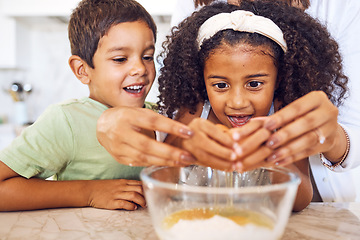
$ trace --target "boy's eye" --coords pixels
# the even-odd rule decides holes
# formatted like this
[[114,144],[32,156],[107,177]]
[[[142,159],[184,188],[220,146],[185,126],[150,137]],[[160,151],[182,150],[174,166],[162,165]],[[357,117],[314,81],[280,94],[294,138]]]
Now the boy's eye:
[[221,82],[222,83],[217,83],[212,86],[214,86],[219,89],[224,89],[228,87],[229,85],[227,83]]
[[118,58],[112,59],[116,62],[117,62],[121,63],[126,61],[127,59],[124,57],[120,57],[122,58]]

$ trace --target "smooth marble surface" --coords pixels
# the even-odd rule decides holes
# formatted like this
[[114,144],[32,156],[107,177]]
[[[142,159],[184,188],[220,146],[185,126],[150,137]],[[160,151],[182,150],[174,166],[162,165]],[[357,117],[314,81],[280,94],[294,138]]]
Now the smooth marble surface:
[[[109,240],[113,239],[124,240],[158,240],[152,227],[150,217],[147,209],[138,210],[133,212],[125,211],[114,211],[91,208],[75,208],[71,209],[58,209],[34,211],[12,212],[4,212],[0,213],[0,239],[64,239],[69,240],[74,239],[79,240],[86,239]],[[299,213],[294,213],[290,218],[282,240],[332,240],[351,240],[360,239],[360,203],[311,203],[306,209]]]

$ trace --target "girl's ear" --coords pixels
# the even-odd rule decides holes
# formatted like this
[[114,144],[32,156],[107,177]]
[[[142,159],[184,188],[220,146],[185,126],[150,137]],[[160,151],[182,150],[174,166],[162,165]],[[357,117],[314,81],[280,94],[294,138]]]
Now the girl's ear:
[[77,78],[84,84],[89,84],[90,82],[90,78],[88,72],[87,73],[88,66],[80,57],[76,55],[72,55],[69,59],[69,65],[71,69]]

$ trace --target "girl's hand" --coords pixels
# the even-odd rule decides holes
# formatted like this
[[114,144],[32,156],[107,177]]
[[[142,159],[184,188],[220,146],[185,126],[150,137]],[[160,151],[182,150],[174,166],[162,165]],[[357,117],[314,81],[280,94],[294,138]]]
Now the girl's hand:
[[266,119],[264,123],[264,127],[271,131],[276,130],[269,139],[265,145],[275,151],[267,160],[269,162],[277,162],[281,164],[286,164],[297,161],[322,151],[329,160],[336,160],[341,158],[345,152],[346,148],[346,136],[337,122],[338,109],[330,102],[324,92],[320,91],[314,91],[298,99]]
[[188,126],[191,128],[194,133],[192,137],[187,139],[182,139],[182,147],[191,153],[196,157],[197,161],[195,164],[206,166],[222,170],[232,170],[232,165],[236,159],[236,155],[233,149],[233,141],[230,134],[220,127],[207,120],[199,118],[194,118]]
[[89,206],[97,208],[108,209],[114,210],[115,209],[136,210],[139,206],[145,208],[146,204],[142,187],[142,181],[119,179],[115,180],[100,180],[90,181],[89,186],[91,189],[91,193],[89,197],[88,204]]
[[235,151],[237,155],[237,161],[233,165],[233,169],[239,172],[251,170],[260,167],[272,165],[264,161],[268,157],[273,153],[273,150],[265,146],[266,141],[267,141],[271,134],[271,132],[263,127],[264,122],[267,117],[260,117],[251,119],[248,123],[241,127],[237,128],[233,128],[229,130],[229,132],[235,142],[234,147]]
[[155,140],[154,130],[156,130],[172,134],[182,138],[189,138],[192,134],[191,130],[185,125],[156,113],[148,109],[140,108],[117,107],[106,110],[99,119],[97,125],[97,136],[100,143],[113,157],[114,159],[123,164],[137,166],[162,165],[174,166],[175,165],[190,165],[194,160],[190,154],[183,150]]

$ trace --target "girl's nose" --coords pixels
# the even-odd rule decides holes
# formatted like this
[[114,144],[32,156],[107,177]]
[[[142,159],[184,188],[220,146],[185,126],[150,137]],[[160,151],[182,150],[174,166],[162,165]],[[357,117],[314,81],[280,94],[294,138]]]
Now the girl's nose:
[[247,107],[249,104],[249,102],[246,97],[246,94],[243,94],[238,91],[232,91],[232,92],[229,96],[227,103],[228,107],[232,108],[233,109],[241,109]]
[[135,60],[132,65],[129,73],[131,77],[132,76],[142,76],[146,73],[146,69],[145,65],[142,60],[143,59],[138,59],[140,60]]

